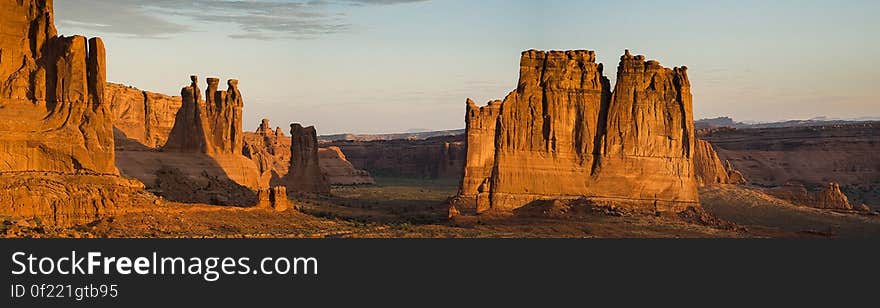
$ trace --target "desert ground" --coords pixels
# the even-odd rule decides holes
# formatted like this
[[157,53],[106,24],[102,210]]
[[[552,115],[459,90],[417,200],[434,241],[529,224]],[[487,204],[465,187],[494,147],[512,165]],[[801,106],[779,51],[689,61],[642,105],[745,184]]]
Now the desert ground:
[[186,204],[166,201],[131,212],[102,219],[92,223],[66,228],[58,228],[41,224],[40,219],[18,219],[4,218],[0,231],[6,236],[31,237],[138,238],[442,238],[756,238],[824,238],[880,236],[880,217],[854,212],[839,212],[798,206],[762,193],[760,189],[732,185],[708,187],[700,190],[704,209],[723,223],[682,216],[675,217],[646,215],[608,209],[590,209],[569,215],[558,215],[558,209],[548,208],[544,212],[515,214],[501,217],[463,217],[452,220],[447,219],[447,200],[456,194],[459,185],[454,181],[379,177],[376,185],[354,186],[333,186],[331,196],[303,196],[291,200],[296,208],[280,213],[267,209],[216,206],[203,204]]

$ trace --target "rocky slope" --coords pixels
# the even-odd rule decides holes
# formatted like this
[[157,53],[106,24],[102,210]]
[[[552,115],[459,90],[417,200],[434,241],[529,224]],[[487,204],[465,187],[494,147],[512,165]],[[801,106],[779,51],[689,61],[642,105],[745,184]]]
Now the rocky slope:
[[651,211],[678,211],[699,204],[693,161],[695,144],[690,87],[685,68],[666,69],[656,61],[646,61],[643,56],[633,56],[628,51],[621,57],[616,86],[613,92],[601,64],[595,63],[595,53],[591,51],[544,52],[531,50],[522,54],[519,86],[502,101],[495,101],[484,107],[479,107],[469,100],[467,106],[467,160],[461,191],[462,199],[474,198],[477,212],[516,209],[536,200],[548,198],[569,198],[587,196],[597,202],[608,202]]
[[111,113],[105,97],[106,77],[105,49],[101,38],[88,39],[82,36],[58,37],[54,24],[52,0],[0,0],[0,215],[40,218],[52,224],[67,225],[92,221],[136,204],[133,200],[142,190],[141,184],[120,178],[114,162],[114,144]]

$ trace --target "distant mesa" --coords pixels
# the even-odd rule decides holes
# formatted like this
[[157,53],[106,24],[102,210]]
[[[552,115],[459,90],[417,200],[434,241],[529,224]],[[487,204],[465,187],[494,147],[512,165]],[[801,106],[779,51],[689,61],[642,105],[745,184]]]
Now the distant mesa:
[[459,200],[463,200],[457,210],[470,209],[478,213],[490,211],[510,211],[542,199],[588,198],[599,203],[612,203],[644,211],[673,212],[699,206],[694,163],[695,137],[693,120],[692,99],[686,67],[672,69],[663,67],[656,61],[645,61],[645,56],[634,56],[626,50],[618,67],[617,84],[613,90],[592,50],[548,51],[531,50],[522,53],[518,87],[503,100],[491,102],[481,108],[469,99],[466,105],[467,155]]

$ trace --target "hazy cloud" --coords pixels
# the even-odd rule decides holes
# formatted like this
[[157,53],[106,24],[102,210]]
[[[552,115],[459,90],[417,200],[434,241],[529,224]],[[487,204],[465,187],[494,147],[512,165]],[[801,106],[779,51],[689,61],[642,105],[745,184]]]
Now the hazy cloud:
[[197,23],[225,23],[237,26],[241,32],[228,34],[231,38],[254,39],[266,40],[284,38],[304,39],[348,31],[353,26],[347,21],[348,9],[358,6],[373,5],[390,5],[417,2],[423,2],[428,0],[327,0],[293,1],[268,0],[264,1],[203,0],[66,0],[56,2],[56,14],[61,25],[91,29],[112,33],[125,34],[142,38],[162,38],[175,34],[194,30],[187,21]]

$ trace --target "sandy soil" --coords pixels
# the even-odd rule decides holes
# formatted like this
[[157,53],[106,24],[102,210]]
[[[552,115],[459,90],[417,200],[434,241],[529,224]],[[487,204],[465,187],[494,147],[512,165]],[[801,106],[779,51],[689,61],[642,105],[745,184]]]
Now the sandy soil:
[[528,237],[563,238],[711,238],[880,236],[880,217],[848,213],[840,213],[797,207],[765,195],[754,189],[730,186],[707,188],[701,192],[705,209],[719,218],[736,223],[736,228],[675,217],[582,210],[578,215],[569,217],[545,217],[532,215],[463,217],[451,221],[447,219],[446,201],[457,192],[457,183],[446,181],[430,181],[378,178],[379,185],[368,186],[334,187],[332,196],[301,196],[292,200],[297,209],[279,213],[269,210],[166,202],[141,208],[136,211],[71,228],[59,229],[42,226],[39,221],[0,219],[0,235],[30,237],[51,237],[234,238],[459,238],[489,237],[520,238]]

